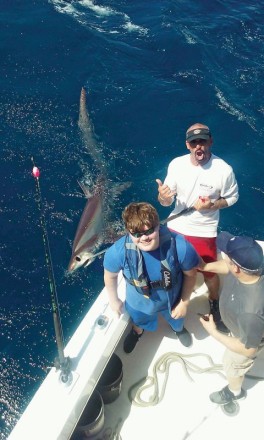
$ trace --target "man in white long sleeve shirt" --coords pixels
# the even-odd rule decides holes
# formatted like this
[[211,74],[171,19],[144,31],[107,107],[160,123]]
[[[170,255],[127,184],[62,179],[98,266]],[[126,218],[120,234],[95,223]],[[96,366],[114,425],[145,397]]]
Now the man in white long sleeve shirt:
[[[158,178],[158,200],[164,206],[170,206],[175,199],[175,206],[170,215],[173,216],[188,208],[194,209],[168,222],[168,227],[172,230],[184,235],[187,240],[191,242],[200,256],[207,262],[215,261],[217,257],[216,240],[220,209],[233,205],[238,199],[238,186],[232,168],[223,160],[211,153],[213,140],[209,127],[203,124],[197,123],[188,128],[186,135],[186,146],[190,154],[173,159],[169,165],[167,175],[163,184]],[[225,331],[225,327],[221,320],[219,309],[219,277],[215,274],[204,272],[204,279],[209,291],[210,312],[214,317],[219,329]]]

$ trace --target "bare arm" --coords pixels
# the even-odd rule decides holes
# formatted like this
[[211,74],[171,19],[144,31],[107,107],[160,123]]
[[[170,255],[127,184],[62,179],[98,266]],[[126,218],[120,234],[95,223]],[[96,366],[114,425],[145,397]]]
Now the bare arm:
[[120,316],[123,312],[123,303],[118,297],[117,287],[118,285],[118,273],[109,272],[105,268],[104,273],[104,279],[105,285],[107,292],[111,309],[115,312]]
[[213,210],[222,209],[228,207],[228,204],[225,198],[222,197],[220,198],[214,202],[210,209]]
[[196,280],[197,272],[196,268],[194,268],[188,271],[184,271],[183,274],[184,275],[180,301],[175,308],[172,309],[172,317],[176,319],[180,318],[185,316],[187,312],[187,307],[188,307],[191,295],[194,289]]
[[238,338],[231,336],[226,335],[218,331],[214,322],[213,317],[211,314],[209,317],[209,321],[205,321],[203,318],[199,318],[201,323],[205,329],[211,336],[230,350],[239,354],[252,358],[255,354],[257,350],[256,348],[246,348],[245,346]]
[[208,196],[204,196],[203,198],[201,195],[194,205],[194,208],[198,211],[208,210],[215,211],[219,209],[225,208],[228,207],[228,204],[225,198],[221,197],[213,202],[211,200]]
[[201,257],[200,261],[199,270],[203,271],[216,273],[219,274],[227,274],[229,273],[229,269],[225,261],[226,260],[221,260],[209,263],[205,263]]

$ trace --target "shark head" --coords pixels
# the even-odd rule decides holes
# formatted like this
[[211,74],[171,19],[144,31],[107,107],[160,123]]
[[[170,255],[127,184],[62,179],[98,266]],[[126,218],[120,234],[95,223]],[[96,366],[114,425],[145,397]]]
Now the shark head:
[[93,253],[83,251],[83,252],[78,253],[73,255],[68,266],[68,272],[73,272],[77,269],[81,267],[86,267],[90,265],[95,259],[94,254],[91,254]]

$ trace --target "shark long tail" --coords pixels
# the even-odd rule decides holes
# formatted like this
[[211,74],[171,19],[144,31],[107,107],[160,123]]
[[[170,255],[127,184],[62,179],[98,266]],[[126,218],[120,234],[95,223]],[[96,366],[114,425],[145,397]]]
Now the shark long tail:
[[92,159],[95,163],[100,172],[105,172],[106,166],[106,162],[103,156],[101,148],[99,144],[96,139],[92,122],[91,121],[87,109],[87,95],[86,91],[84,87],[82,87],[80,97],[79,118],[78,123],[82,136],[84,144]]

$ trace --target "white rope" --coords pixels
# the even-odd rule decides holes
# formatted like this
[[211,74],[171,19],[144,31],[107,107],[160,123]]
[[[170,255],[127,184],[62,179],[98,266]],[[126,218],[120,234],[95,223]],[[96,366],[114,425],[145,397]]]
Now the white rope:
[[[164,396],[169,375],[169,369],[171,364],[175,362],[180,363],[183,368],[189,380],[193,381],[190,372],[199,374],[206,373],[216,373],[225,378],[225,375],[221,372],[223,368],[223,364],[215,364],[210,356],[204,353],[188,354],[183,354],[175,352],[168,352],[160,357],[155,363],[153,367],[153,376],[148,376],[138,381],[130,387],[128,394],[130,401],[137,406],[155,406],[162,400]],[[207,367],[201,367],[189,361],[188,359],[193,357],[202,357],[207,359],[209,364]],[[147,401],[141,397],[142,393],[147,389],[152,387],[154,388],[153,393]],[[158,375],[159,373],[164,375],[161,390],[159,390],[159,384]]]

